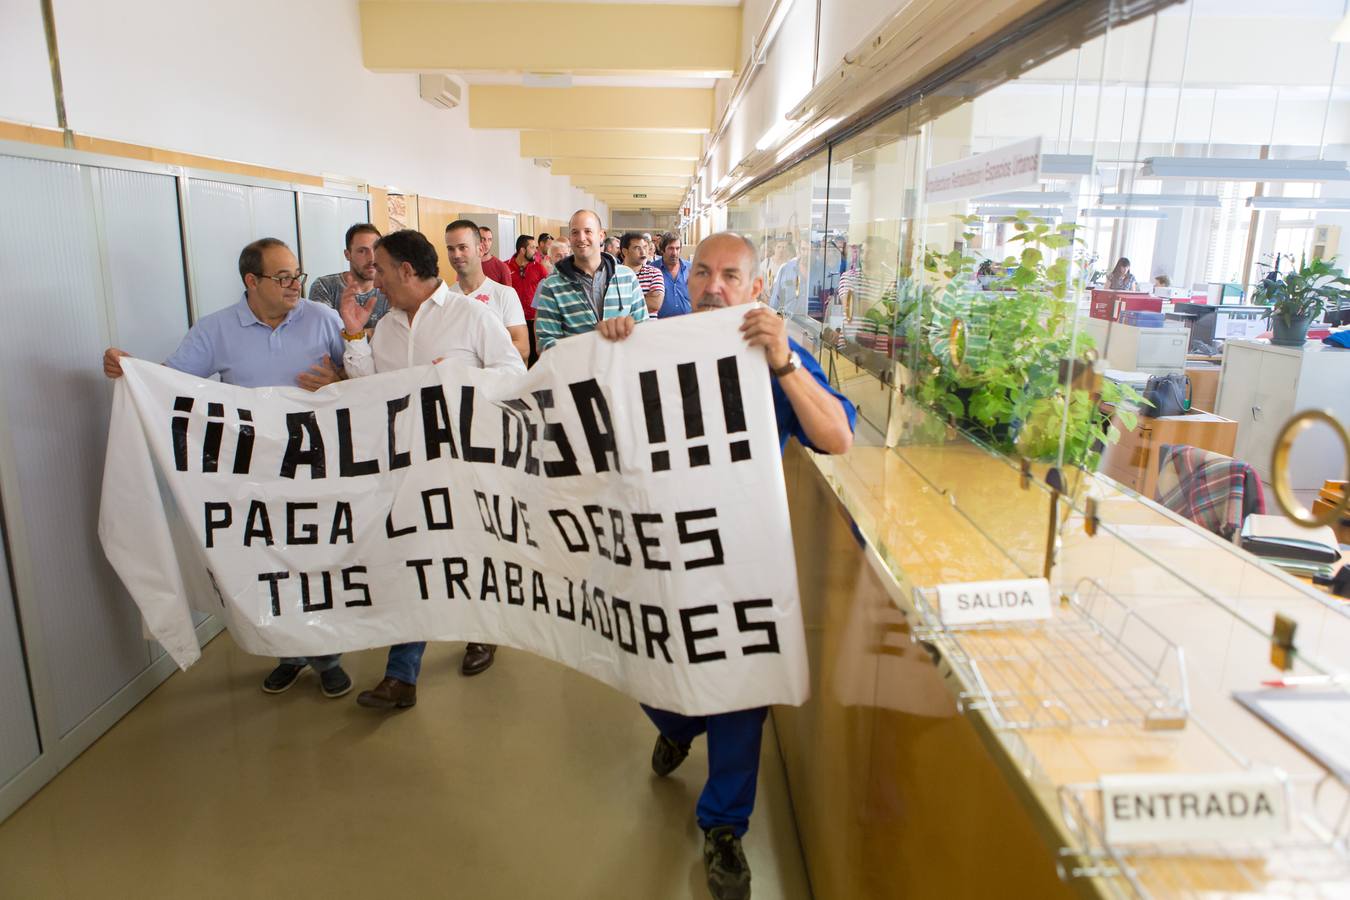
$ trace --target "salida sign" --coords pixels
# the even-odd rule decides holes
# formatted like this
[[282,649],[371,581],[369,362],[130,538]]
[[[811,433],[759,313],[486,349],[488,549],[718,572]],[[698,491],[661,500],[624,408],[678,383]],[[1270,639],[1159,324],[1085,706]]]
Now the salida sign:
[[[805,700],[806,674],[797,590],[772,402],[762,352],[745,348],[737,329],[743,310],[728,310],[642,328],[619,345],[586,336],[562,342],[525,375],[438,365],[347,381],[313,394],[290,388],[252,390],[201,380],[149,363],[128,361],[115,398],[99,528],[106,551],[158,639],[182,667],[199,656],[189,605],[219,613],[242,648],[263,655],[312,655],[418,640],[471,640],[510,645],[552,658],[662,708],[697,714]],[[206,600],[186,587],[203,568],[209,575]],[[156,486],[158,476],[168,487],[175,515],[167,516]],[[174,520],[189,533],[174,540]]]

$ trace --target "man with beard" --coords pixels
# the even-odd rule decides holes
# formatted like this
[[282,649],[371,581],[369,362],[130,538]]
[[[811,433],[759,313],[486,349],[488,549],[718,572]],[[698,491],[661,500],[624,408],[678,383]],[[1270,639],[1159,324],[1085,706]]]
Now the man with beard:
[[512,286],[516,291],[525,315],[529,341],[529,356],[526,364],[532,365],[537,358],[537,341],[535,331],[535,318],[534,297],[539,284],[550,274],[544,263],[539,257],[535,238],[528,235],[521,235],[516,242],[516,252],[511,261]]
[[374,305],[367,327],[373,330],[379,320],[388,311],[388,299],[374,285],[374,245],[381,236],[379,230],[369,223],[361,223],[351,226],[346,233],[346,247],[344,254],[349,263],[349,270],[320,277],[310,287],[309,296],[310,300],[328,305],[337,311],[343,293],[349,285],[355,285],[357,302],[363,306]]
[[[750,872],[741,844],[755,800],[762,730],[766,706],[707,716],[689,716],[642,706],[659,731],[650,762],[658,777],[668,776],[687,758],[691,743],[698,735],[707,735],[709,774],[696,807],[697,821],[705,834],[704,851],[705,870],[710,893],[718,900],[747,900],[750,895]],[[748,345],[763,348],[772,377],[772,391],[781,448],[793,436],[806,448],[825,453],[844,453],[850,449],[857,412],[850,402],[829,386],[828,379],[813,358],[787,336],[784,319],[762,305],[746,314],[740,329]],[[763,289],[756,248],[751,242],[731,232],[719,232],[699,243],[689,268],[688,290],[694,313],[753,303]],[[633,321],[627,317],[602,321],[596,330],[606,340],[623,340],[633,333]]]

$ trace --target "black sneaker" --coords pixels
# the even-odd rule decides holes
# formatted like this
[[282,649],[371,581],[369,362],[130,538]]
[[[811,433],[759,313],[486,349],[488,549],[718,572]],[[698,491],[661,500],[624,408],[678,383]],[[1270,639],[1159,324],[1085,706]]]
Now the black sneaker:
[[352,689],[353,684],[350,678],[340,665],[336,665],[320,673],[321,687],[324,697],[335,698],[343,696]]
[[704,855],[706,876],[710,893],[715,900],[749,900],[751,875],[742,847],[740,839],[736,837],[731,826],[716,826],[705,833]]
[[677,744],[659,733],[652,753],[651,766],[656,775],[663,777],[668,775],[678,768],[688,755],[691,746]]
[[295,683],[305,666],[286,663],[280,663],[268,674],[262,685],[262,691],[271,694],[279,694],[290,688]]

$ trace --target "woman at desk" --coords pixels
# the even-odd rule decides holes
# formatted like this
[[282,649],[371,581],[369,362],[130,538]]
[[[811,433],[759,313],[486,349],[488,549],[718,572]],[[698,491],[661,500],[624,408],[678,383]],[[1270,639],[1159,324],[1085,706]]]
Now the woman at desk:
[[1130,262],[1128,258],[1121,257],[1107,277],[1106,288],[1115,291],[1136,291],[1138,287],[1137,281],[1130,271]]

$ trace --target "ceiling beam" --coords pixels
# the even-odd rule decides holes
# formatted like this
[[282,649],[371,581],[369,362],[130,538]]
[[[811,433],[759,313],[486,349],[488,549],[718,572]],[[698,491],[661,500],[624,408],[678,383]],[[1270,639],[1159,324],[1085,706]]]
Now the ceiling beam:
[[628,131],[522,131],[520,137],[521,156],[528,158],[590,157],[638,159],[667,159],[697,161],[701,158],[703,150],[703,137],[696,134],[639,132]]
[[585,176],[589,175],[608,176],[632,175],[637,176],[682,176],[690,179],[694,174],[696,163],[692,161],[595,158],[565,158],[553,160],[551,170],[553,175]]
[[[687,77],[729,78],[739,65],[741,9],[733,6],[673,5],[658,8],[547,2],[497,3],[467,2],[415,2],[411,0],[363,0],[359,3],[364,67],[373,71],[400,72],[435,70],[607,74],[676,74]],[[662,37],[660,23],[679,23],[670,39]]]
[[633,88],[606,87],[535,88],[511,85],[470,85],[469,90],[469,124],[474,128],[586,130],[626,130],[699,133],[711,131],[714,103],[714,90],[699,88],[658,88],[644,90],[641,104],[633,105]]
[[640,188],[646,187],[687,189],[691,181],[690,176],[640,176],[618,175],[580,175],[571,177],[572,186],[585,190],[602,190],[609,187]]

